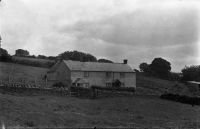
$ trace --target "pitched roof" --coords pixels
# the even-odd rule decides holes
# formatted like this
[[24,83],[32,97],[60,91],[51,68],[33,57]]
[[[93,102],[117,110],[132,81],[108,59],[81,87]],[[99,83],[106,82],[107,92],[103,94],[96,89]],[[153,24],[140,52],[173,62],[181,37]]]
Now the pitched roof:
[[60,65],[61,61],[58,61],[56,64],[51,67],[47,73],[55,72],[59,65]]
[[99,71],[114,72],[133,72],[132,68],[129,65],[120,63],[107,63],[91,62],[85,62],[75,61],[67,60],[63,60],[65,64],[69,67],[70,70],[75,71]]

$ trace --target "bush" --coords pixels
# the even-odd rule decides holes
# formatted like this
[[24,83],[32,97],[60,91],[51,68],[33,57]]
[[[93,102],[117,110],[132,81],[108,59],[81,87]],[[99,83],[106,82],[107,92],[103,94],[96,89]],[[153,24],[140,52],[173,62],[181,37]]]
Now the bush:
[[165,99],[179,102],[187,104],[196,105],[200,105],[200,98],[198,97],[190,97],[185,95],[181,95],[168,93],[169,94],[163,94],[159,97],[162,99]]
[[52,85],[54,86],[52,87],[57,88],[64,88],[66,86],[61,82],[59,82]]
[[34,126],[34,122],[32,121],[27,121],[26,120],[25,125],[29,127],[33,127]]
[[112,83],[112,87],[118,88],[121,87],[121,83],[118,79],[116,80]]

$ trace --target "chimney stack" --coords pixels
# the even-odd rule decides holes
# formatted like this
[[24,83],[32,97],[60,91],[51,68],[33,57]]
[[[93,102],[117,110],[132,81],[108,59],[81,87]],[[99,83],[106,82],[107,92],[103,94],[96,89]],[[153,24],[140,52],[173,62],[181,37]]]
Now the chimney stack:
[[123,61],[123,64],[127,64],[128,62],[127,58],[126,60],[125,58]]

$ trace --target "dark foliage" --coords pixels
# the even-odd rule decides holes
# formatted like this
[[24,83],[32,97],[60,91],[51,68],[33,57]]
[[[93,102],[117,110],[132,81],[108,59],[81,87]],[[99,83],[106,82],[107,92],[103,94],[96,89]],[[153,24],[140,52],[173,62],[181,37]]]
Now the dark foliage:
[[160,96],[161,99],[165,99],[179,102],[187,104],[196,105],[200,105],[200,98],[198,97],[191,97],[184,95],[172,94],[168,93],[170,94],[164,94]]
[[10,62],[11,61],[11,57],[8,53],[7,50],[6,50],[2,48],[0,48],[0,61],[6,62]]
[[200,65],[196,65],[198,66],[191,66],[187,67],[186,65],[186,67],[182,69],[182,76],[183,74],[182,80],[187,81],[200,81]]
[[29,52],[26,50],[21,49],[17,49],[15,52],[15,56],[29,56]]
[[112,83],[112,87],[117,87],[115,88],[121,87],[121,83],[118,79],[116,80]]
[[95,58],[94,56],[90,54],[77,51],[66,51],[66,52],[59,54],[59,56],[61,59],[68,60],[78,61],[85,62],[97,62],[96,56]]
[[52,85],[54,86],[52,87],[57,88],[62,88],[67,87],[61,82],[59,82]]
[[176,81],[180,81],[182,76],[181,73],[170,72],[168,78],[169,80]]
[[42,59],[46,59],[48,58],[44,55],[38,55],[37,58]]
[[29,127],[33,127],[34,126],[34,122],[29,120],[24,123],[24,124]]
[[145,63],[142,63],[139,65],[140,71],[145,73],[149,75],[150,73],[151,75],[151,70],[150,65],[144,62]]
[[105,63],[113,63],[113,61],[105,59],[99,59],[98,62],[99,62],[102,63],[100,62]]
[[91,86],[92,89],[107,90],[108,91],[124,91],[131,92],[135,92],[135,88],[133,87],[116,87],[118,88],[114,87],[109,87],[95,86]]
[[159,58],[155,58],[150,65],[151,71],[155,72],[158,76],[164,78],[168,77],[169,74],[171,70],[171,66],[170,62],[166,61],[165,59]]
[[137,69],[135,69],[133,70],[137,73],[141,72]]
[[76,96],[78,97],[82,97],[91,98],[93,93],[92,89],[90,88],[79,87],[71,86],[70,89],[71,92],[76,92],[77,93]]
[[179,80],[179,74],[171,73],[170,74],[171,69],[171,65],[170,62],[167,61],[167,60],[160,58],[155,58],[152,62],[151,64],[148,64],[144,62],[145,63],[142,63],[139,65],[140,71],[144,73],[144,75],[157,77],[165,79],[174,80]]
[[58,58],[54,56],[49,56],[48,59],[51,60],[56,60]]

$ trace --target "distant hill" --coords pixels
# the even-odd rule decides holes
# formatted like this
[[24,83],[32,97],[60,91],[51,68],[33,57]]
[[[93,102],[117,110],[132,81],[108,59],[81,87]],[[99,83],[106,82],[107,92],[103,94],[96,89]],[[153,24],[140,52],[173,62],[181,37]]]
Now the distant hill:
[[26,65],[38,67],[49,68],[55,64],[55,61],[54,60],[42,59],[35,58],[25,57],[13,56],[12,59],[13,62],[16,63]]

